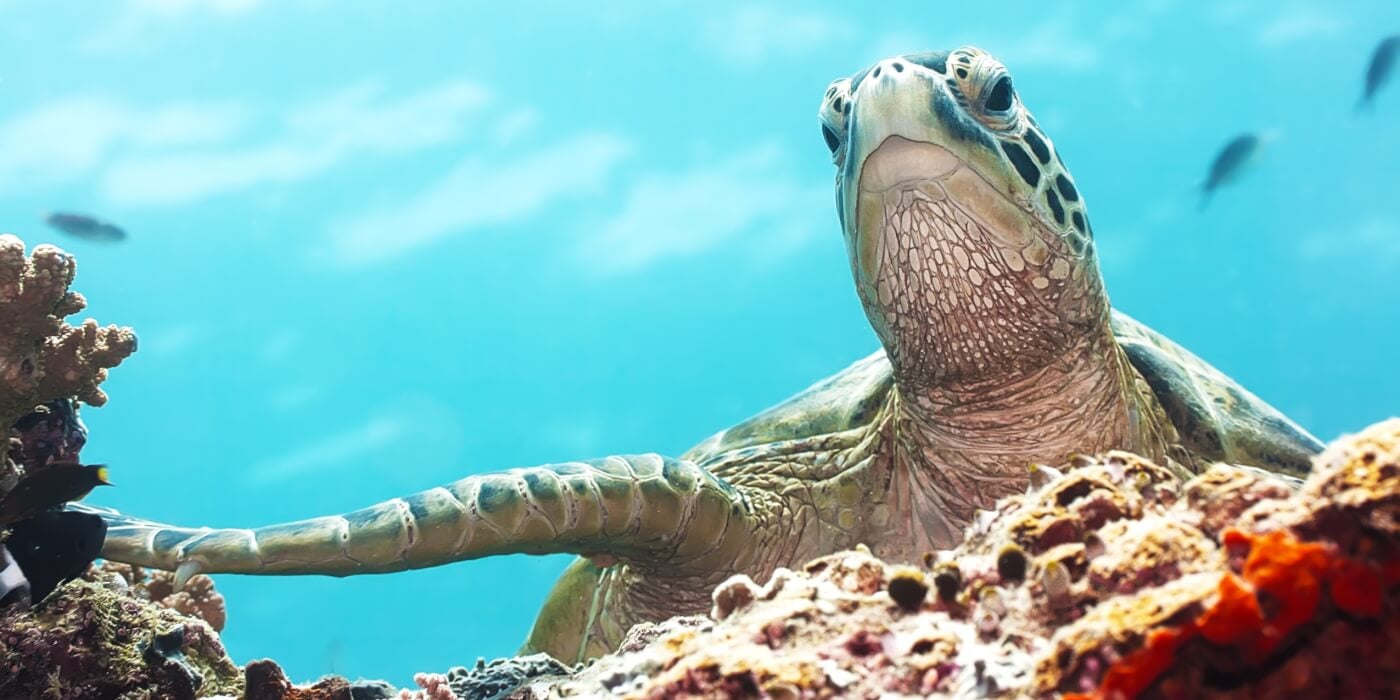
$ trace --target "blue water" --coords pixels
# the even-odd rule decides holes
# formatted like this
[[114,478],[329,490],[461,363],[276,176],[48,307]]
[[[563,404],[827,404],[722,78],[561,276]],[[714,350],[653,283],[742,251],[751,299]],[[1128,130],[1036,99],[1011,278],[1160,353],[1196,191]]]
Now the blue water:
[[[93,317],[137,328],[142,349],[106,382],[111,404],[83,412],[92,434],[84,459],[111,464],[115,483],[91,500],[155,519],[191,525],[247,526],[342,511],[494,468],[646,450],[672,454],[833,372],[876,347],[853,292],[831,201],[831,167],[814,115],[827,82],[889,54],[975,43],[1007,63],[1023,98],[1061,150],[1089,204],[1113,302],[1196,351],[1326,439],[1397,411],[1400,333],[1400,85],[1389,86],[1368,117],[1353,114],[1369,52],[1384,34],[1400,32],[1400,2],[1223,2],[1019,3],[994,11],[984,3],[779,4],[354,2],[243,0],[0,3],[0,229],[72,250]],[[410,674],[513,652],[566,558],[513,556],[401,574],[343,579],[218,576],[231,613],[224,639],[236,661],[272,656],[302,680],[331,671],[407,683]],[[1219,146],[1245,130],[1270,136],[1258,164],[1199,213],[1195,188]],[[58,207],[101,214],[131,231],[120,246],[67,239],[40,226],[40,212]]]

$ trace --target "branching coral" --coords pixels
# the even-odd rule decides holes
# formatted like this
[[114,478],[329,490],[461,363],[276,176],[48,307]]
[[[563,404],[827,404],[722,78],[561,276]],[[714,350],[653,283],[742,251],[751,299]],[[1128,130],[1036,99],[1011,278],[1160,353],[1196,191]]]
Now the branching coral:
[[[77,269],[73,257],[50,245],[38,245],[30,256],[26,256],[23,241],[9,234],[0,235],[0,328],[5,329],[0,335],[0,423],[7,431],[21,417],[32,412],[41,404],[69,397],[94,406],[102,406],[108,399],[98,386],[106,377],[108,368],[114,367],[136,350],[136,336],[130,328],[101,327],[91,318],[74,328],[63,319],[82,310],[87,305],[82,295],[68,290]],[[8,461],[0,470],[0,495],[10,488],[18,475],[15,466]]]
[[458,696],[452,689],[447,674],[425,674],[421,673],[414,676],[414,683],[419,686],[420,690],[400,690],[396,700],[458,700]]
[[[976,519],[959,548],[927,557],[931,575],[907,566],[890,566],[862,551],[838,553],[811,562],[800,571],[779,570],[765,585],[737,576],[715,589],[712,616],[646,626],[624,648],[567,677],[538,679],[518,687],[510,698],[572,696],[821,698],[895,696],[1126,698],[1380,697],[1400,685],[1400,420],[1395,419],[1341,441],[1318,459],[1313,474],[1298,492],[1258,472],[1220,465],[1182,485],[1170,472],[1142,458],[1120,452],[1078,461],[1022,496],[1009,498]],[[459,697],[472,688],[453,684]]]

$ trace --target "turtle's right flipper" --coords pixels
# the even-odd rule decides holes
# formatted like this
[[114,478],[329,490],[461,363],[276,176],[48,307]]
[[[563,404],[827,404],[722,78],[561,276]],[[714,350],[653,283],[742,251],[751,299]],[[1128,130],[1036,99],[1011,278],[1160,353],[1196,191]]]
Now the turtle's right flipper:
[[745,494],[690,462],[648,454],[518,469],[473,477],[348,513],[250,529],[181,528],[135,519],[110,510],[75,504],[68,508],[98,513],[109,522],[103,556],[112,560],[178,572],[181,583],[196,573],[315,574],[342,576],[420,568],[500,554],[571,553],[700,570],[723,565],[741,565],[751,553],[751,534],[760,517]]

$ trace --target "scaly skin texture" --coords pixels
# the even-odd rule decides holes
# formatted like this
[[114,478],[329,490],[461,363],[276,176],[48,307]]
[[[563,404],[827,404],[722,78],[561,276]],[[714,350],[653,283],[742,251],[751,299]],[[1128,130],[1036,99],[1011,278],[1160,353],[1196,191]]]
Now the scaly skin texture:
[[1030,464],[1062,462],[1074,453],[1126,448],[1188,474],[1220,459],[1298,475],[1321,446],[1306,432],[1197,358],[1139,323],[1110,309],[1097,266],[1085,204],[1056,151],[1017,98],[1005,68],[979,49],[893,57],[829,87],[819,114],[835,165],[838,210],[858,295],[885,349],[773,409],[700,444],[677,460],[650,455],[537,467],[475,477],[349,514],[248,530],[186,529],[145,522],[110,512],[107,558],[178,571],[178,579],[202,572],[354,575],[395,571],[507,553],[580,553],[545,603],[525,649],[571,660],[609,652],[634,623],[706,611],[712,586],[736,572],[764,580],[774,569],[863,543],[885,560],[908,561],[953,544],[978,509],[1025,488]]

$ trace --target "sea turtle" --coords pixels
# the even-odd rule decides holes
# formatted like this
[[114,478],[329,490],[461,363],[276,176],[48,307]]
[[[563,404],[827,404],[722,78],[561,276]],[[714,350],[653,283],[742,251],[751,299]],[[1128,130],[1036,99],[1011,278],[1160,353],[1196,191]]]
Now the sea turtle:
[[1027,487],[1030,464],[1065,460],[1073,453],[1125,448],[1189,473],[1220,460],[1301,476],[1321,446],[1314,437],[1209,365],[1144,325],[1110,309],[1097,265],[1084,199],[1047,136],[1021,103],[1007,69],[987,52],[970,48],[890,57],[828,87],[820,107],[821,130],[836,167],[836,204],[859,298],[884,348],[789,400],[703,442],[678,458],[646,454],[524,468],[473,477],[350,513],[252,529],[193,529],[150,523],[106,511],[110,527],[104,555],[118,561],[178,571],[180,580],[199,572],[348,575],[389,572],[502,554],[577,553],[542,608],[525,648],[571,661],[607,652],[634,623],[707,610],[713,586],[736,572],[764,578],[776,569],[863,542],[885,559],[909,561],[955,542],[976,511]]

